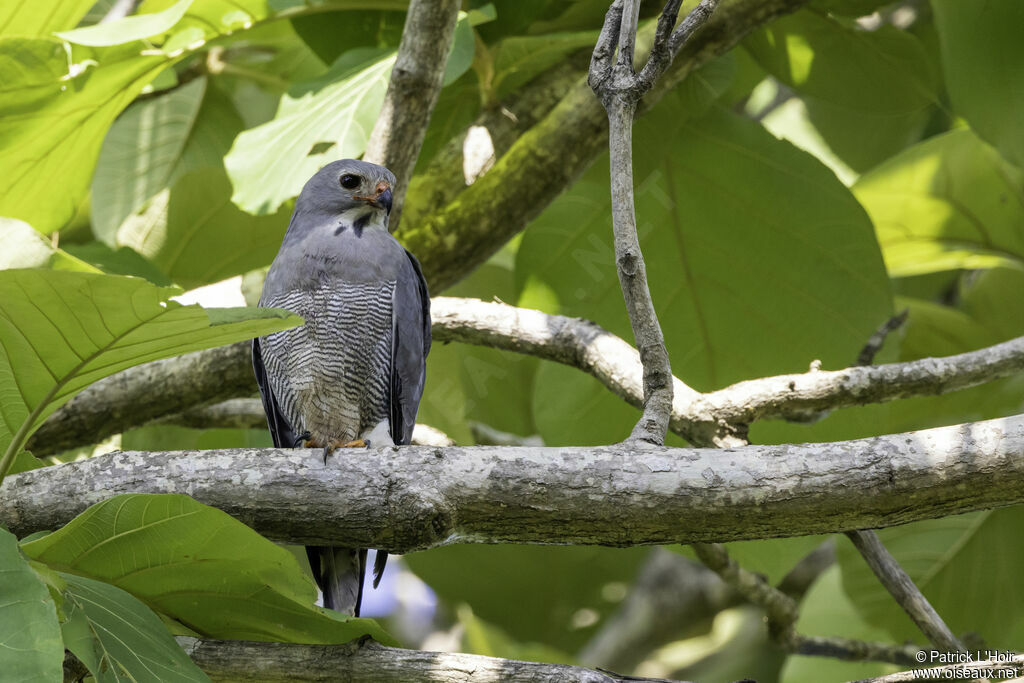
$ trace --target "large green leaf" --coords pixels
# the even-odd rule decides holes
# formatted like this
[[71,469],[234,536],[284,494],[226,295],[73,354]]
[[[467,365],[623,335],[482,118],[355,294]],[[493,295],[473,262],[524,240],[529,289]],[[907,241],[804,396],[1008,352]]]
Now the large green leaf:
[[189,172],[180,177],[171,187],[155,196],[142,213],[130,217],[122,224],[117,236],[118,245],[129,247],[141,254],[175,282],[187,288],[191,288],[215,282],[269,264],[279,247],[288,223],[290,212],[287,207],[280,207],[274,215],[253,216],[245,213],[231,202],[231,184],[225,172],[214,167]]
[[[0,40],[0,80],[5,84],[0,99],[0,153],[5,163],[5,181],[0,190],[0,214],[22,219],[45,234],[63,227],[72,219],[86,194],[104,135],[116,116],[166,67],[205,45],[205,40],[255,24],[269,16],[264,0],[236,0],[231,3],[209,0],[195,5],[166,36],[102,47],[74,46],[52,39],[25,40],[15,38]],[[149,13],[168,9],[173,3],[146,3],[142,11]]]
[[204,97],[206,78],[199,78],[166,94],[139,101],[130,106],[111,127],[103,142],[92,183],[92,194],[98,199],[92,205],[92,227],[94,236],[115,247],[117,230],[126,217],[137,210],[151,197],[170,183],[178,167]]
[[108,582],[207,637],[267,641],[336,643],[367,635],[386,642],[391,640],[373,620],[348,618],[316,606],[317,589],[290,552],[259,536],[256,532],[219,510],[199,503],[186,496],[127,494],[94,505],[56,532],[21,546],[27,555],[54,568]]
[[1024,43],[1020,39],[1020,29],[1024,24],[1024,4],[1016,0],[986,0],[982,3],[966,3],[955,0],[932,0],[939,37],[947,86],[956,111],[967,119],[978,134],[996,147],[1009,159],[1019,166],[1024,166],[1024,135],[1020,123],[1024,115],[1024,82],[1021,78],[1021,66],[1024,62]]
[[0,667],[6,680],[45,683],[61,679],[64,651],[55,604],[47,587],[19,551],[16,538],[0,526]]
[[[1024,603],[1019,586],[1019,568],[1024,560],[1024,546],[1006,540],[1018,537],[1024,518],[1024,506],[1014,507],[926,521],[878,531],[881,540],[956,634],[972,632],[980,635],[989,646],[1011,648],[1019,646],[1011,637],[1024,618]],[[872,624],[885,628],[894,638],[926,644],[926,640],[878,581],[851,544],[843,541],[838,552],[845,590],[855,603],[860,614]]]
[[994,150],[965,128],[937,136],[910,148],[862,176],[852,190],[873,219],[889,273],[895,277],[962,268],[983,268],[998,265],[1024,266],[1024,173],[1008,163]]
[[576,652],[599,628],[600,620],[613,612],[618,605],[609,596],[609,583],[614,589],[630,582],[650,551],[641,547],[618,549],[595,547],[484,545],[471,544],[444,547],[402,556],[409,567],[421,578],[452,608],[466,602],[476,615],[504,631],[512,638],[523,643],[538,642],[565,652]]
[[[892,314],[889,285],[868,218],[852,196],[828,170],[810,156],[771,136],[754,122],[717,110],[704,119],[679,125],[671,101],[664,101],[651,115],[637,122],[635,136],[637,217],[654,303],[658,308],[675,374],[702,391],[751,377],[804,370],[817,358],[827,367],[846,367],[878,325]],[[558,303],[548,311],[590,318],[630,341],[632,337],[615,272],[611,234],[607,160],[602,158],[570,190],[550,206],[525,234],[517,259],[517,279],[523,289],[531,282],[543,284]],[[551,404],[534,412],[541,432],[549,443],[591,443],[615,430],[622,439],[635,412],[622,413],[621,402],[589,378],[545,366],[537,375],[535,401]]]
[[371,49],[357,49],[345,53],[325,75],[313,81],[296,85],[282,99],[275,119],[239,135],[225,161],[235,191],[232,201],[250,213],[266,214],[276,212],[283,202],[298,194],[306,180],[325,164],[336,159],[359,156],[363,151],[383,102],[395,53]]
[[[60,228],[71,219],[87,189],[91,172],[105,132],[114,118],[167,63],[165,55],[140,55],[141,47],[119,46],[98,51],[82,48],[73,51],[74,63],[70,66],[60,42],[42,39],[33,41],[0,40],[0,73],[5,73],[4,62],[22,62],[23,70],[19,81],[11,84],[5,78],[5,92],[0,102],[0,154],[5,159],[6,181],[0,189],[0,213],[24,220],[45,233]],[[49,50],[46,60],[38,59]]]
[[0,37],[20,36],[25,37],[46,37],[53,31],[72,28],[79,22],[93,4],[95,0],[7,0],[0,4]]
[[162,622],[143,602],[112,585],[81,576],[61,573],[67,584],[65,606],[67,620],[63,627],[66,645],[89,669],[99,683],[144,681],[183,683],[208,682],[209,678],[196,666],[176,642]]
[[117,20],[57,33],[57,36],[71,43],[90,46],[110,46],[152,37],[167,32],[179,21],[191,5],[194,0],[179,0],[173,6],[161,11],[127,16]]
[[748,38],[743,45],[768,72],[800,94],[807,105],[809,117],[835,152],[854,169],[865,170],[920,137],[932,104],[936,102],[937,80],[926,51],[912,34],[887,25],[868,32],[849,20],[841,20],[822,12],[806,9],[778,20]]
[[197,306],[182,306],[167,299],[179,290],[158,287],[140,279],[78,272],[34,270],[0,270],[0,420],[0,478],[26,440],[48,415],[91,382],[131,366],[191,351],[221,345],[291,327],[302,321],[297,316],[274,309],[203,309]]

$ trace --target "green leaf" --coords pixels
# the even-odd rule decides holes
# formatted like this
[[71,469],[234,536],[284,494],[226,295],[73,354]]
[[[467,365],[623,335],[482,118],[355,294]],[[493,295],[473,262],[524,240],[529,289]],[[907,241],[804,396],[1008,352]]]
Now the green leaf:
[[[5,83],[5,92],[0,98],[0,154],[5,160],[5,182],[0,189],[0,213],[24,220],[45,234],[60,228],[73,217],[88,187],[91,173],[105,131],[116,116],[168,62],[163,56],[143,55],[129,47],[107,48],[102,55],[89,53],[70,66],[61,43],[50,40],[0,39],[0,75]],[[14,74],[11,63],[20,65]]]
[[291,327],[300,322],[299,317],[274,309],[246,309],[237,321],[221,324],[199,306],[185,306],[166,300],[179,290],[158,287],[134,278],[61,271],[9,270],[0,272],[0,418],[0,479],[29,436],[48,415],[90,383],[134,365],[195,350],[221,345]]
[[[647,117],[637,121],[634,143],[637,220],[654,302],[658,308],[675,374],[701,391],[720,387],[746,378],[806,370],[811,360],[820,359],[826,367],[845,367],[892,310],[889,285],[868,218],[847,189],[822,164],[748,120],[719,110],[698,121],[679,124],[677,102],[665,101]],[[548,311],[592,319],[629,341],[634,339],[621,300],[612,244],[607,157],[596,162],[573,188],[553,203],[526,231],[515,263],[521,292],[530,281],[543,283],[559,304]],[[545,364],[538,373],[535,389],[535,418],[546,443],[594,443],[615,431],[621,440],[637,415],[590,378]]]
[[1024,117],[1024,83],[1020,77],[1020,66],[1024,61],[1024,49],[1019,30],[1024,23],[1024,5],[1016,0],[987,0],[983,3],[964,3],[957,0],[933,0],[932,5],[939,36],[947,87],[955,109],[970,122],[973,129],[1019,167],[1024,167],[1024,134],[1019,123]]
[[193,682],[208,682],[209,678],[196,666],[176,642],[162,622],[146,605],[126,592],[106,583],[77,575],[62,573],[62,578],[67,582],[66,607],[68,619],[63,628],[67,646],[87,667],[99,683],[128,681]]
[[180,174],[179,164],[206,90],[206,78],[199,78],[164,95],[139,101],[128,107],[111,127],[103,142],[92,183],[92,194],[99,200],[92,204],[92,227],[94,235],[112,247],[116,245],[117,230],[126,217],[135,212],[151,197],[170,183],[176,170]]
[[769,73],[798,92],[806,103],[810,118],[833,150],[854,169],[865,170],[899,150],[920,136],[932,105],[937,102],[937,79],[925,49],[913,35],[889,25],[868,32],[854,23],[809,10],[804,10],[782,18],[744,40],[744,46]]
[[[1018,537],[1024,518],[1024,506],[1013,507],[925,521],[878,531],[881,540],[955,634],[976,632],[992,647],[1009,648],[1018,646],[1010,636],[1021,623],[1019,586],[1015,578],[1024,559],[1024,546],[1006,540]],[[909,640],[926,646],[927,641],[879,582],[852,545],[844,540],[837,550],[844,588],[865,620],[886,630],[898,641]]]
[[[0,39],[0,80],[5,84],[0,99],[0,156],[4,159],[5,181],[0,188],[0,214],[22,219],[45,234],[66,226],[74,216],[86,194],[105,133],[118,114],[166,67],[204,45],[195,39],[168,55],[141,41],[105,47],[74,46],[55,40]],[[204,1],[188,11],[178,24],[179,31],[201,30],[206,40],[228,32],[253,25],[267,18],[267,4],[262,0]],[[164,10],[173,4],[169,3],[151,9]],[[162,3],[146,3],[145,10]],[[165,46],[175,39],[172,34]]]
[[127,247],[113,249],[101,242],[94,241],[84,244],[68,244],[66,250],[73,256],[92,265],[107,274],[136,276],[149,281],[154,284],[164,286],[173,285],[171,280],[135,251]]
[[353,11],[348,9],[297,16],[290,21],[298,35],[315,54],[326,64],[332,64],[347,51],[358,48],[398,49],[405,20],[405,13],[403,7],[400,11],[383,9]]
[[509,659],[571,665],[576,663],[574,659],[566,653],[537,642],[518,642],[501,629],[477,617],[468,605],[462,604],[456,610],[458,623],[463,629],[463,642],[460,651],[472,654]]
[[473,62],[476,47],[474,34],[467,13],[461,11],[455,28],[451,47],[447,59],[443,79],[443,86],[447,86],[453,83],[460,77],[469,70]]
[[889,273],[896,277],[963,268],[985,268],[1001,265],[1024,266],[1024,173],[1003,160],[996,151],[978,139],[970,130],[961,129],[931,138],[908,149],[861,177],[852,189],[873,220]]
[[112,584],[206,637],[267,641],[339,643],[369,634],[381,642],[394,642],[373,620],[349,618],[315,606],[317,589],[290,552],[259,536],[256,532],[219,510],[199,503],[186,496],[127,494],[92,506],[60,530],[21,547],[27,555],[51,566]]
[[235,192],[231,200],[249,213],[265,214],[276,212],[283,202],[298,194],[306,180],[325,164],[336,159],[358,156],[362,153],[382,104],[395,54],[371,49],[357,49],[345,53],[322,78],[294,86],[283,98],[274,120],[246,131],[239,135],[225,161]]
[[568,54],[581,49],[592,49],[599,31],[583,31],[567,33],[553,33],[540,36],[515,36],[504,39],[494,47],[494,78],[492,86],[496,99],[502,99],[522,85],[564,59]]
[[74,270],[88,272],[97,272],[96,268],[61,249],[55,248],[51,242],[25,222],[16,219],[0,217],[0,270],[16,268],[51,268],[57,270]]
[[287,207],[280,207],[275,215],[253,216],[245,213],[231,202],[231,183],[222,169],[206,168],[185,173],[168,189],[154,197],[142,213],[128,218],[118,231],[117,242],[138,252],[174,281],[188,289],[218,281],[269,264],[278,250],[289,220],[290,212]]
[[164,11],[147,14],[137,14],[97,25],[56,33],[57,36],[71,43],[90,46],[110,46],[148,38],[167,32],[181,19],[194,0],[180,0]]
[[46,585],[21,554],[16,538],[0,526],[0,669],[5,680],[47,683],[61,680],[64,651],[55,604]]
[[20,36],[25,37],[45,37],[55,30],[74,27],[94,4],[94,0],[7,0],[0,5],[0,37]]
[[511,638],[523,643],[538,642],[564,652],[577,652],[600,627],[601,620],[614,612],[619,603],[608,596],[630,582],[649,553],[649,549],[640,547],[617,549],[599,547],[483,545],[471,544],[445,547],[404,555],[403,559],[417,576],[424,580],[449,606],[468,604],[476,616],[501,629]]

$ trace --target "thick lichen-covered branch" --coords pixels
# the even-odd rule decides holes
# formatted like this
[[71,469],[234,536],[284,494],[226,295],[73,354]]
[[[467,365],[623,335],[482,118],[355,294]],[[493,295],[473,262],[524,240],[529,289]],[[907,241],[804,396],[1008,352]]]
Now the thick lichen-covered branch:
[[613,546],[724,541],[824,533],[880,527],[1024,502],[1024,416],[834,443],[758,446],[729,449],[685,449],[622,444],[598,447],[405,447],[350,451],[324,461],[320,450],[245,449],[113,454],[9,476],[0,489],[0,522],[18,535],[59,527],[91,504],[122,492],[181,492],[227,512],[272,539],[294,543],[378,548],[398,553],[455,543],[599,544]]

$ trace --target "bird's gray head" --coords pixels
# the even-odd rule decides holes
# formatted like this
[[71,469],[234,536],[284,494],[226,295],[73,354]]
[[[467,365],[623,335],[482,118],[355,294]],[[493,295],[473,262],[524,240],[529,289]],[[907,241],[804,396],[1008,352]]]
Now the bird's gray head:
[[392,192],[397,180],[392,172],[383,166],[359,160],[343,159],[324,166],[305,184],[296,202],[295,214],[318,214],[341,218],[344,222],[357,225],[359,230],[368,225],[372,225],[387,228],[387,221],[392,205]]

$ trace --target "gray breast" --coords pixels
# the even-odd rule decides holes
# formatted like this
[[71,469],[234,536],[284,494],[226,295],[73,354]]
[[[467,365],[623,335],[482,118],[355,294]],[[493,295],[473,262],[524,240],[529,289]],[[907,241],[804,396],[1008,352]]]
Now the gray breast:
[[389,416],[393,327],[392,304],[395,282],[353,283],[329,279],[314,289],[293,290],[262,301],[260,305],[287,309],[303,317],[306,325],[263,337],[260,343],[269,383],[286,420],[293,426],[296,435],[307,431],[318,441],[356,439],[365,429],[371,429]]

